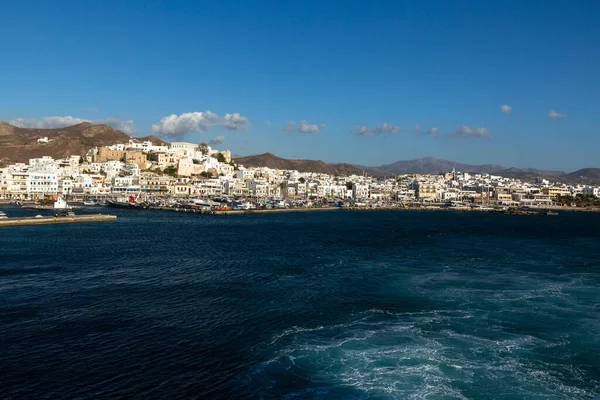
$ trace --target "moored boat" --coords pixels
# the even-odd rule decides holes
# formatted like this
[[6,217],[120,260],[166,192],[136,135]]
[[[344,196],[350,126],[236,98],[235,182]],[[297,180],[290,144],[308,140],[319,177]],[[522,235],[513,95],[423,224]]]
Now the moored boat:
[[106,202],[106,206],[109,207],[115,208],[136,209],[144,209],[148,208],[146,205],[134,202],[124,201],[117,201],[107,200]]

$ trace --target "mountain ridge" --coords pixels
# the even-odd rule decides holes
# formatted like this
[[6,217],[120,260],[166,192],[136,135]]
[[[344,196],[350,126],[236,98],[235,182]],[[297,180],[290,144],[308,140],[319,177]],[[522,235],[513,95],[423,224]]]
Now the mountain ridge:
[[261,154],[235,158],[235,161],[243,165],[289,170],[297,170],[300,172],[307,172],[324,173],[332,175],[348,175],[361,173],[360,169],[350,164],[341,163],[337,164],[328,164],[320,160],[285,159],[268,152]]
[[[73,155],[85,155],[90,148],[128,142],[132,137],[103,123],[96,125],[86,122],[62,128],[47,129],[27,128],[16,127],[5,121],[0,121],[0,162],[20,162],[27,163],[29,159],[45,156],[50,156],[56,159],[64,158]],[[161,139],[151,136],[132,139],[138,141],[150,140],[157,144],[167,143]],[[41,144],[36,141],[46,136],[50,142]]]
[[572,183],[582,181],[589,183],[600,182],[600,168],[586,168],[569,174],[562,171],[550,170],[541,170],[533,168],[516,168],[493,164],[475,165],[428,157],[410,160],[404,160],[380,166],[364,166],[345,163],[328,164],[320,160],[294,160],[282,158],[270,153],[240,157],[235,157],[235,161],[242,165],[283,169],[295,169],[301,172],[310,172],[327,173],[333,175],[342,175],[341,170],[347,173],[361,174],[365,172],[373,176],[378,177],[406,174],[437,174],[450,171],[454,168],[460,172],[493,174],[511,178],[532,181],[538,178],[545,178]]

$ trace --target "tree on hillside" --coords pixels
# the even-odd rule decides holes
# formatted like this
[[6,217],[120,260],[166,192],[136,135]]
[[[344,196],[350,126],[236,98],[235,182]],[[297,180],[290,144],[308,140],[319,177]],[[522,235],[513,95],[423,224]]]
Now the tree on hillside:
[[199,145],[199,149],[204,156],[208,155],[208,149],[209,147],[207,143],[202,143]]
[[352,188],[352,184],[353,186],[352,182],[346,182],[346,188],[349,190],[353,189]]
[[300,177],[299,180],[300,183],[305,183],[306,181],[304,177]]
[[169,166],[164,169],[164,173],[166,173],[166,174],[174,177],[177,176],[177,168],[173,166]]
[[222,163],[226,163],[226,159],[224,155],[220,152],[218,154],[217,152],[217,157],[216,157],[218,162]]

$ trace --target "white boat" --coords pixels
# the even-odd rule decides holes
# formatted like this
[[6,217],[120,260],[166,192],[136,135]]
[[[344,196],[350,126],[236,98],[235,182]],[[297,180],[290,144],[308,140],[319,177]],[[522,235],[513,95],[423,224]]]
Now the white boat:
[[213,207],[220,206],[220,203],[216,202],[206,199],[192,199],[189,204],[191,206],[209,207]]
[[246,210],[255,209],[256,207],[255,205],[249,202],[245,202],[240,205],[241,209]]
[[232,210],[247,210],[256,209],[256,205],[253,204],[249,202],[235,202],[232,207]]
[[0,211],[0,219],[7,219],[8,217],[5,212]]
[[94,206],[98,204],[94,201],[86,201],[88,202],[84,202],[82,203],[86,206]]

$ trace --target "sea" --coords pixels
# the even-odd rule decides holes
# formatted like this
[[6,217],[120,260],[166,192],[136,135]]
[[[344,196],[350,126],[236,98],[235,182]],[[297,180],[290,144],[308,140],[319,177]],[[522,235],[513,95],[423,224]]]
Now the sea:
[[[109,210],[119,218],[116,222],[0,228],[0,399],[512,399],[591,399],[600,393],[600,214],[562,212],[557,217],[428,211],[335,211],[218,216],[142,210]],[[0,206],[11,216],[40,212]],[[83,211],[106,213],[109,209],[99,208]]]

